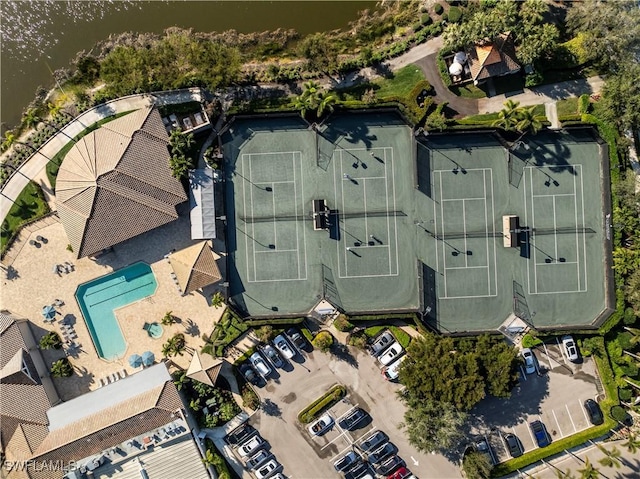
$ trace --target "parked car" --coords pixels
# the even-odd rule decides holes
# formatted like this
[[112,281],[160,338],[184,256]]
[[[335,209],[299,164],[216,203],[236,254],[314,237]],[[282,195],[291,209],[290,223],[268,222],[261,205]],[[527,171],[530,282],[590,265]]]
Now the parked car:
[[281,467],[279,463],[275,459],[271,459],[271,460],[265,463],[255,470],[255,476],[259,479],[265,479],[273,474],[277,469]]
[[399,456],[394,455],[384,460],[378,465],[374,467],[376,473],[383,476],[391,473],[402,466],[404,462]]
[[405,467],[401,467],[391,475],[387,476],[387,479],[415,479],[415,477],[410,470],[409,470]]
[[334,422],[333,418],[327,413],[309,425],[308,428],[309,432],[313,435],[317,435],[318,436],[323,434],[333,426]]
[[590,421],[593,425],[598,425],[603,424],[604,420],[603,414],[598,403],[592,399],[587,399],[584,403],[584,407],[589,417]]
[[349,430],[355,429],[357,425],[369,416],[367,412],[360,408],[356,407],[346,414],[339,422],[340,426],[344,429]]
[[530,348],[525,348],[520,352],[524,360],[525,372],[527,374],[531,374],[535,373],[537,369],[536,366],[536,360],[534,354]]
[[372,355],[376,356],[383,352],[385,349],[395,341],[395,338],[391,332],[386,330],[378,336],[374,341],[371,346],[371,351]]
[[242,444],[238,449],[238,453],[239,453],[241,457],[245,457],[255,452],[265,444],[265,442],[260,435],[255,435],[250,439]]
[[383,431],[378,430],[373,433],[361,441],[358,446],[362,451],[366,452],[371,451],[375,449],[379,446],[387,442],[389,438]]
[[562,344],[564,348],[568,360],[575,363],[579,358],[576,344],[573,339],[571,335],[566,335],[561,338]]
[[374,478],[370,470],[369,465],[365,462],[360,462],[345,473],[345,478],[348,479],[374,479]]
[[506,447],[509,453],[513,457],[517,457],[522,456],[523,452],[519,439],[515,435],[511,433],[506,433],[503,437]]
[[254,368],[262,377],[266,379],[269,374],[271,374],[272,370],[267,364],[260,354],[257,351],[250,356],[249,360],[251,364]]
[[296,328],[291,328],[286,331],[286,335],[290,338],[291,341],[300,352],[304,351],[308,348],[308,344],[304,337]]
[[284,367],[284,363],[282,359],[276,351],[271,345],[267,344],[262,349],[265,355],[271,362],[276,368],[280,368]]
[[481,438],[476,440],[472,442],[465,452],[466,455],[470,451],[474,451],[481,454],[485,455],[491,464],[495,464],[494,456],[490,446],[485,437]]
[[349,452],[334,462],[334,467],[337,472],[343,472],[351,468],[357,464],[361,458],[355,451],[349,451]]
[[271,453],[263,449],[246,461],[246,468],[250,470],[254,470],[261,464],[267,460],[272,456]]
[[244,441],[252,435],[258,432],[253,427],[246,423],[245,423],[240,426],[229,433],[226,438],[227,443],[234,445],[238,444]]
[[279,335],[274,338],[273,343],[278,351],[282,354],[282,356],[289,360],[293,358],[294,354],[288,342],[283,335]]
[[397,452],[395,447],[392,443],[388,442],[382,446],[372,452],[368,454],[368,461],[372,464],[379,463],[387,457]]
[[398,379],[399,373],[399,368],[403,361],[407,356],[402,356],[397,359],[387,366],[382,369],[382,374],[385,379],[390,381],[394,381]]
[[244,363],[240,365],[239,369],[245,380],[253,384],[259,384],[260,380],[254,369],[247,363]]
[[544,425],[541,421],[537,420],[530,423],[530,428],[532,432],[539,447],[545,447],[549,445],[551,441]]
[[393,342],[378,358],[379,362],[383,365],[388,365],[396,359],[400,357],[404,352],[404,350],[401,345],[397,342]]

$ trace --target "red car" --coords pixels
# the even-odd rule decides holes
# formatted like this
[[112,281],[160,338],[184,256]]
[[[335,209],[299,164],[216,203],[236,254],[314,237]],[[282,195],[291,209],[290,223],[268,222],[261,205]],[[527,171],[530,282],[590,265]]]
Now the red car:
[[402,467],[396,471],[392,474],[388,476],[387,475],[387,479],[417,479],[406,467]]

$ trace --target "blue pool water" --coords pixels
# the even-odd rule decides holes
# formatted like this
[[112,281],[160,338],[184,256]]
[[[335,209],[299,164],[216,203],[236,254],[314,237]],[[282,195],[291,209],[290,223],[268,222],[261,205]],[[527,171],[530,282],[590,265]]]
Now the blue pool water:
[[82,284],[77,288],[75,296],[99,356],[110,361],[122,357],[126,351],[126,343],[115,315],[114,310],[155,294],[157,283],[151,267],[147,263],[139,262],[88,282]]

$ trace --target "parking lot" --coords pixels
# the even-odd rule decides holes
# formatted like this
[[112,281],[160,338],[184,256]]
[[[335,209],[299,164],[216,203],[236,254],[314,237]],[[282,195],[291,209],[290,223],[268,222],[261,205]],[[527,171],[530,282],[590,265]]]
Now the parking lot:
[[517,436],[525,452],[538,448],[529,427],[530,422],[536,420],[542,421],[552,442],[573,434],[591,426],[583,404],[586,399],[595,399],[600,391],[600,382],[598,378],[594,361],[590,358],[581,358],[577,364],[567,360],[559,341],[552,340],[533,349],[538,365],[539,373],[526,375],[523,368],[520,374],[520,384],[513,390],[510,399],[487,398],[472,411],[472,434],[484,435],[491,445],[499,463],[510,458],[503,441],[502,434],[511,433]]
[[[404,407],[395,394],[402,386],[385,380],[376,361],[368,354],[352,348],[342,347],[341,355],[337,356],[314,351],[295,356],[287,367],[277,370],[266,385],[257,389],[264,406],[248,420],[269,444],[269,449],[283,466],[283,474],[290,478],[311,478],[342,477],[334,470],[333,462],[353,448],[352,444],[360,440],[375,429],[381,429],[398,449],[397,453],[405,462],[407,467],[419,478],[460,478],[460,471],[457,465],[438,455],[422,454],[410,446],[399,426],[403,419]],[[298,413],[335,384],[342,384],[348,388],[347,398],[331,408],[330,413],[336,422],[332,429],[322,436],[312,436],[305,425],[300,424],[297,419]],[[368,412],[371,417],[360,422],[357,428],[347,432],[339,423],[340,418],[356,405]]]

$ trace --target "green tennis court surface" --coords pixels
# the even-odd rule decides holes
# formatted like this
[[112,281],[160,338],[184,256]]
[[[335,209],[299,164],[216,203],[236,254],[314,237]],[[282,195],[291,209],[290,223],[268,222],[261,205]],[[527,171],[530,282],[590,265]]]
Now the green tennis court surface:
[[[513,312],[541,327],[591,324],[605,308],[605,236],[600,156],[597,143],[588,134],[544,133],[523,141],[509,153],[491,134],[433,135],[415,140],[410,129],[393,114],[374,113],[337,116],[315,130],[296,118],[236,119],[224,135],[230,290],[233,301],[252,316],[275,316],[305,314],[323,297],[350,314],[411,310],[426,311],[425,318],[444,331],[471,331],[496,329]],[[517,247],[505,247],[503,216],[518,216]],[[319,227],[313,204],[321,200],[327,204],[326,224]]]

